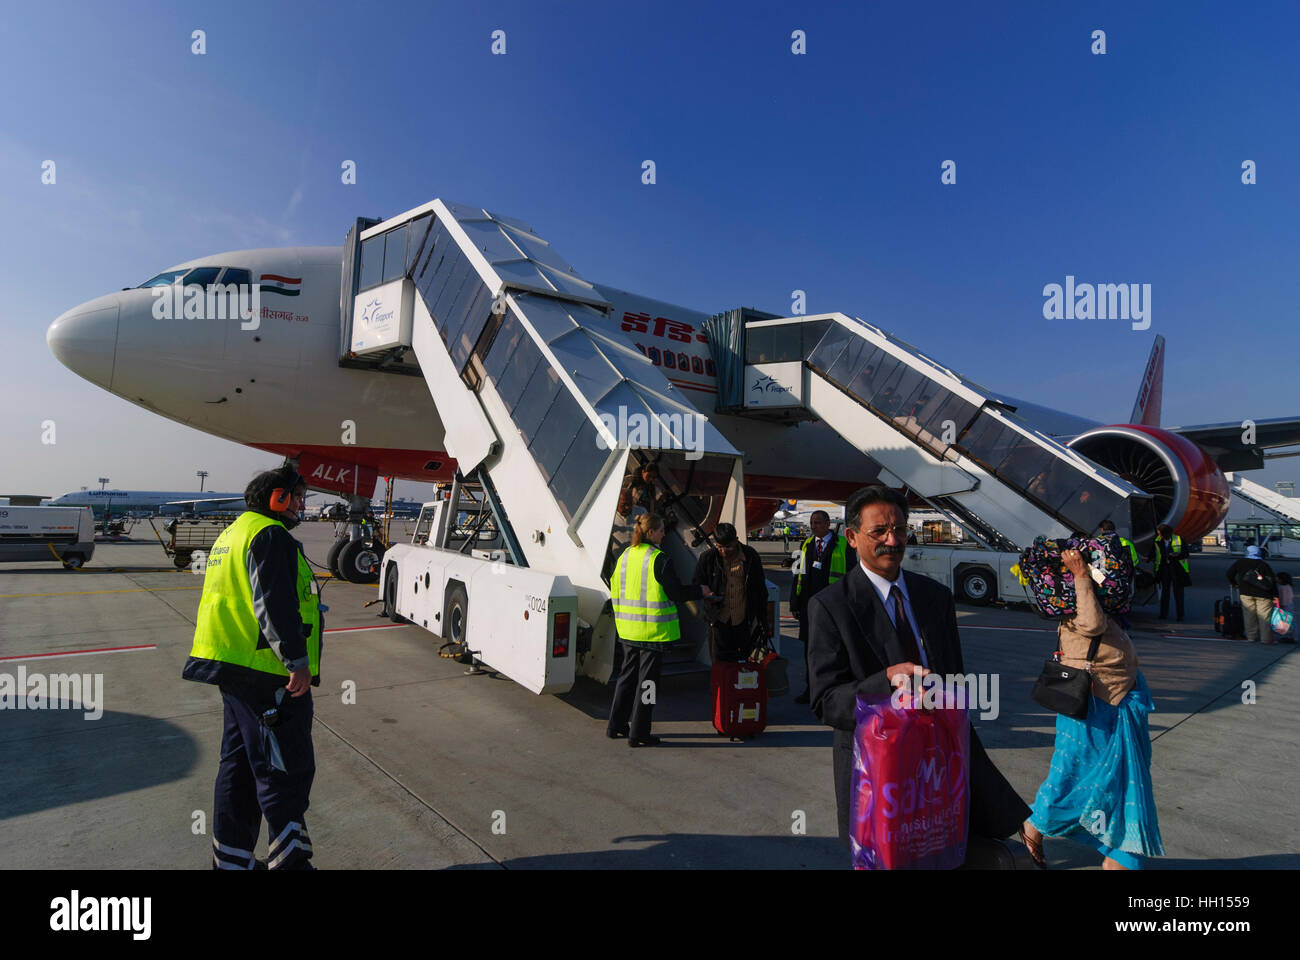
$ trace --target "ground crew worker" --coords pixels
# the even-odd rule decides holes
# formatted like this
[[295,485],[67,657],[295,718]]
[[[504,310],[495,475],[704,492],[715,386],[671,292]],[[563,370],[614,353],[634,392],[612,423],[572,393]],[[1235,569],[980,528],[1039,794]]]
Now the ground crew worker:
[[1177,623],[1184,620],[1184,589],[1190,582],[1190,571],[1187,551],[1180,536],[1172,533],[1171,526],[1161,523],[1157,528],[1158,535],[1155,544],[1155,574],[1160,586],[1160,619],[1167,620],[1169,613],[1169,598],[1171,589],[1174,595]]
[[219,685],[224,706],[224,725],[215,790],[212,825],[214,869],[257,869],[263,865],[253,856],[264,816],[268,825],[267,869],[311,869],[312,849],[304,818],[315,770],[311,733],[313,705],[310,687],[319,683],[322,618],[312,575],[299,543],[288,534],[302,508],[307,484],[288,466],[254,476],[243,494],[248,510],[221,532],[208,555],[192,650],[183,670],[184,679]]
[[801,571],[793,578],[789,609],[799,622],[799,638],[805,652],[805,691],[793,701],[802,705],[810,702],[808,680],[808,619],[806,615],[809,600],[820,590],[843,577],[846,571],[857,563],[856,553],[839,534],[831,532],[829,516],[826,511],[816,510],[809,516],[809,524],[812,535],[805,539],[801,547]]
[[712,596],[709,587],[683,586],[673,571],[667,555],[657,548],[665,533],[663,518],[648,513],[638,516],[632,534],[632,543],[619,557],[611,581],[612,604],[618,636],[623,650],[623,662],[612,700],[606,733],[609,738],[628,737],[629,747],[653,746],[661,741],[650,732],[664,648],[681,636],[676,603]]
[[[1139,565],[1139,554],[1135,545],[1131,541],[1121,536],[1118,539],[1121,545],[1127,548],[1135,572]],[[1099,527],[1099,535],[1104,536],[1116,535],[1116,527],[1113,521],[1108,519],[1102,521]]]

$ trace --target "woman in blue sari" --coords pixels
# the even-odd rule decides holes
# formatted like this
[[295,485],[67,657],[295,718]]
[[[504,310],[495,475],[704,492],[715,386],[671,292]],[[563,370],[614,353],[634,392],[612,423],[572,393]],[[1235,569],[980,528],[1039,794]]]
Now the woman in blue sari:
[[[1130,639],[1116,621],[1102,610],[1085,563],[1078,550],[1063,551],[1061,560],[1073,575],[1077,594],[1077,616],[1058,625],[1062,664],[1091,670],[1093,691],[1084,721],[1058,714],[1056,740],[1049,775],[1039,789],[1029,817],[1020,836],[1037,866],[1044,868],[1043,836],[1064,837],[1086,844],[1103,855],[1103,869],[1140,869],[1144,857],[1164,854],[1158,826],[1150,770],[1151,748],[1147,718],[1154,706]],[[1091,639],[1101,636],[1097,654],[1089,666],[1086,659]]]

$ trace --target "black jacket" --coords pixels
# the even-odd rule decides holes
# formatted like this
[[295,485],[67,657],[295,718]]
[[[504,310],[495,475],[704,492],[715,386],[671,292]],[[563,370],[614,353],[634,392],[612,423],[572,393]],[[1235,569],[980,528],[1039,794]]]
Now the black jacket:
[[[1226,575],[1229,583],[1235,585],[1243,596],[1270,599],[1277,596],[1276,575],[1270,566],[1261,559],[1241,558],[1228,568]],[[1253,574],[1257,572],[1266,577],[1271,586],[1265,586],[1258,583]]]
[[[766,623],[767,589],[760,556],[752,547],[741,543],[740,547],[744,563],[746,596],[745,615],[746,621],[751,623],[758,619]],[[698,558],[692,581],[696,584],[707,585],[720,602],[725,596],[726,580],[726,563],[716,548],[710,548]]]
[[[808,604],[811,707],[821,721],[834,728],[833,764],[841,841],[848,844],[853,737],[857,696],[869,699],[887,698],[892,689],[884,668],[906,660],[895,629],[870,580],[859,564],[851,568],[845,577],[819,592]],[[931,671],[942,674],[965,674],[952,593],[938,582],[921,575],[903,571],[908,594]],[[1031,811],[990,760],[972,726],[969,763],[970,831],[978,836],[1004,838],[1017,830]]]
[[[816,555],[812,542],[802,548],[804,573],[801,581],[799,575],[792,576],[790,592],[790,610],[792,615],[799,616],[807,609],[808,601],[818,592],[828,586],[830,573],[830,557],[843,535],[839,533],[833,533],[820,570],[813,567]],[[856,550],[845,543],[846,572],[858,564]]]

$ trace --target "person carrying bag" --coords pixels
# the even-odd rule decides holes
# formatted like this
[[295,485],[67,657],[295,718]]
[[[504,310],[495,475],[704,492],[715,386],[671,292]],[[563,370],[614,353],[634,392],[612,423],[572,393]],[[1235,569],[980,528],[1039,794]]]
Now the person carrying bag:
[[1164,854],[1154,801],[1148,714],[1155,708],[1131,641],[1113,617],[1103,611],[1083,557],[1077,550],[1064,550],[1060,557],[1076,588],[1077,614],[1058,625],[1059,660],[1048,661],[1033,694],[1036,701],[1057,712],[1055,746],[1047,779],[1040,786],[1029,818],[1022,827],[1021,838],[1037,866],[1045,867],[1043,836],[1067,837],[1090,846],[1103,855],[1103,869],[1141,869],[1144,857]]

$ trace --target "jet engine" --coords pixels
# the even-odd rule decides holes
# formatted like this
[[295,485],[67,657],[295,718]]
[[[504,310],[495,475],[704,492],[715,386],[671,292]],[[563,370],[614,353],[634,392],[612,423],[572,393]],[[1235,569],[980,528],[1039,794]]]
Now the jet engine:
[[756,498],[746,497],[745,502],[746,525],[751,530],[758,530],[770,522],[778,511],[786,506],[786,501],[763,498]]
[[1068,446],[1097,463],[1115,472],[1152,496],[1154,512],[1158,523],[1166,523],[1185,539],[1197,539],[1215,529],[1226,516],[1230,499],[1229,485],[1217,464],[1194,442],[1158,427],[1136,424],[1101,426],[1070,440]]

